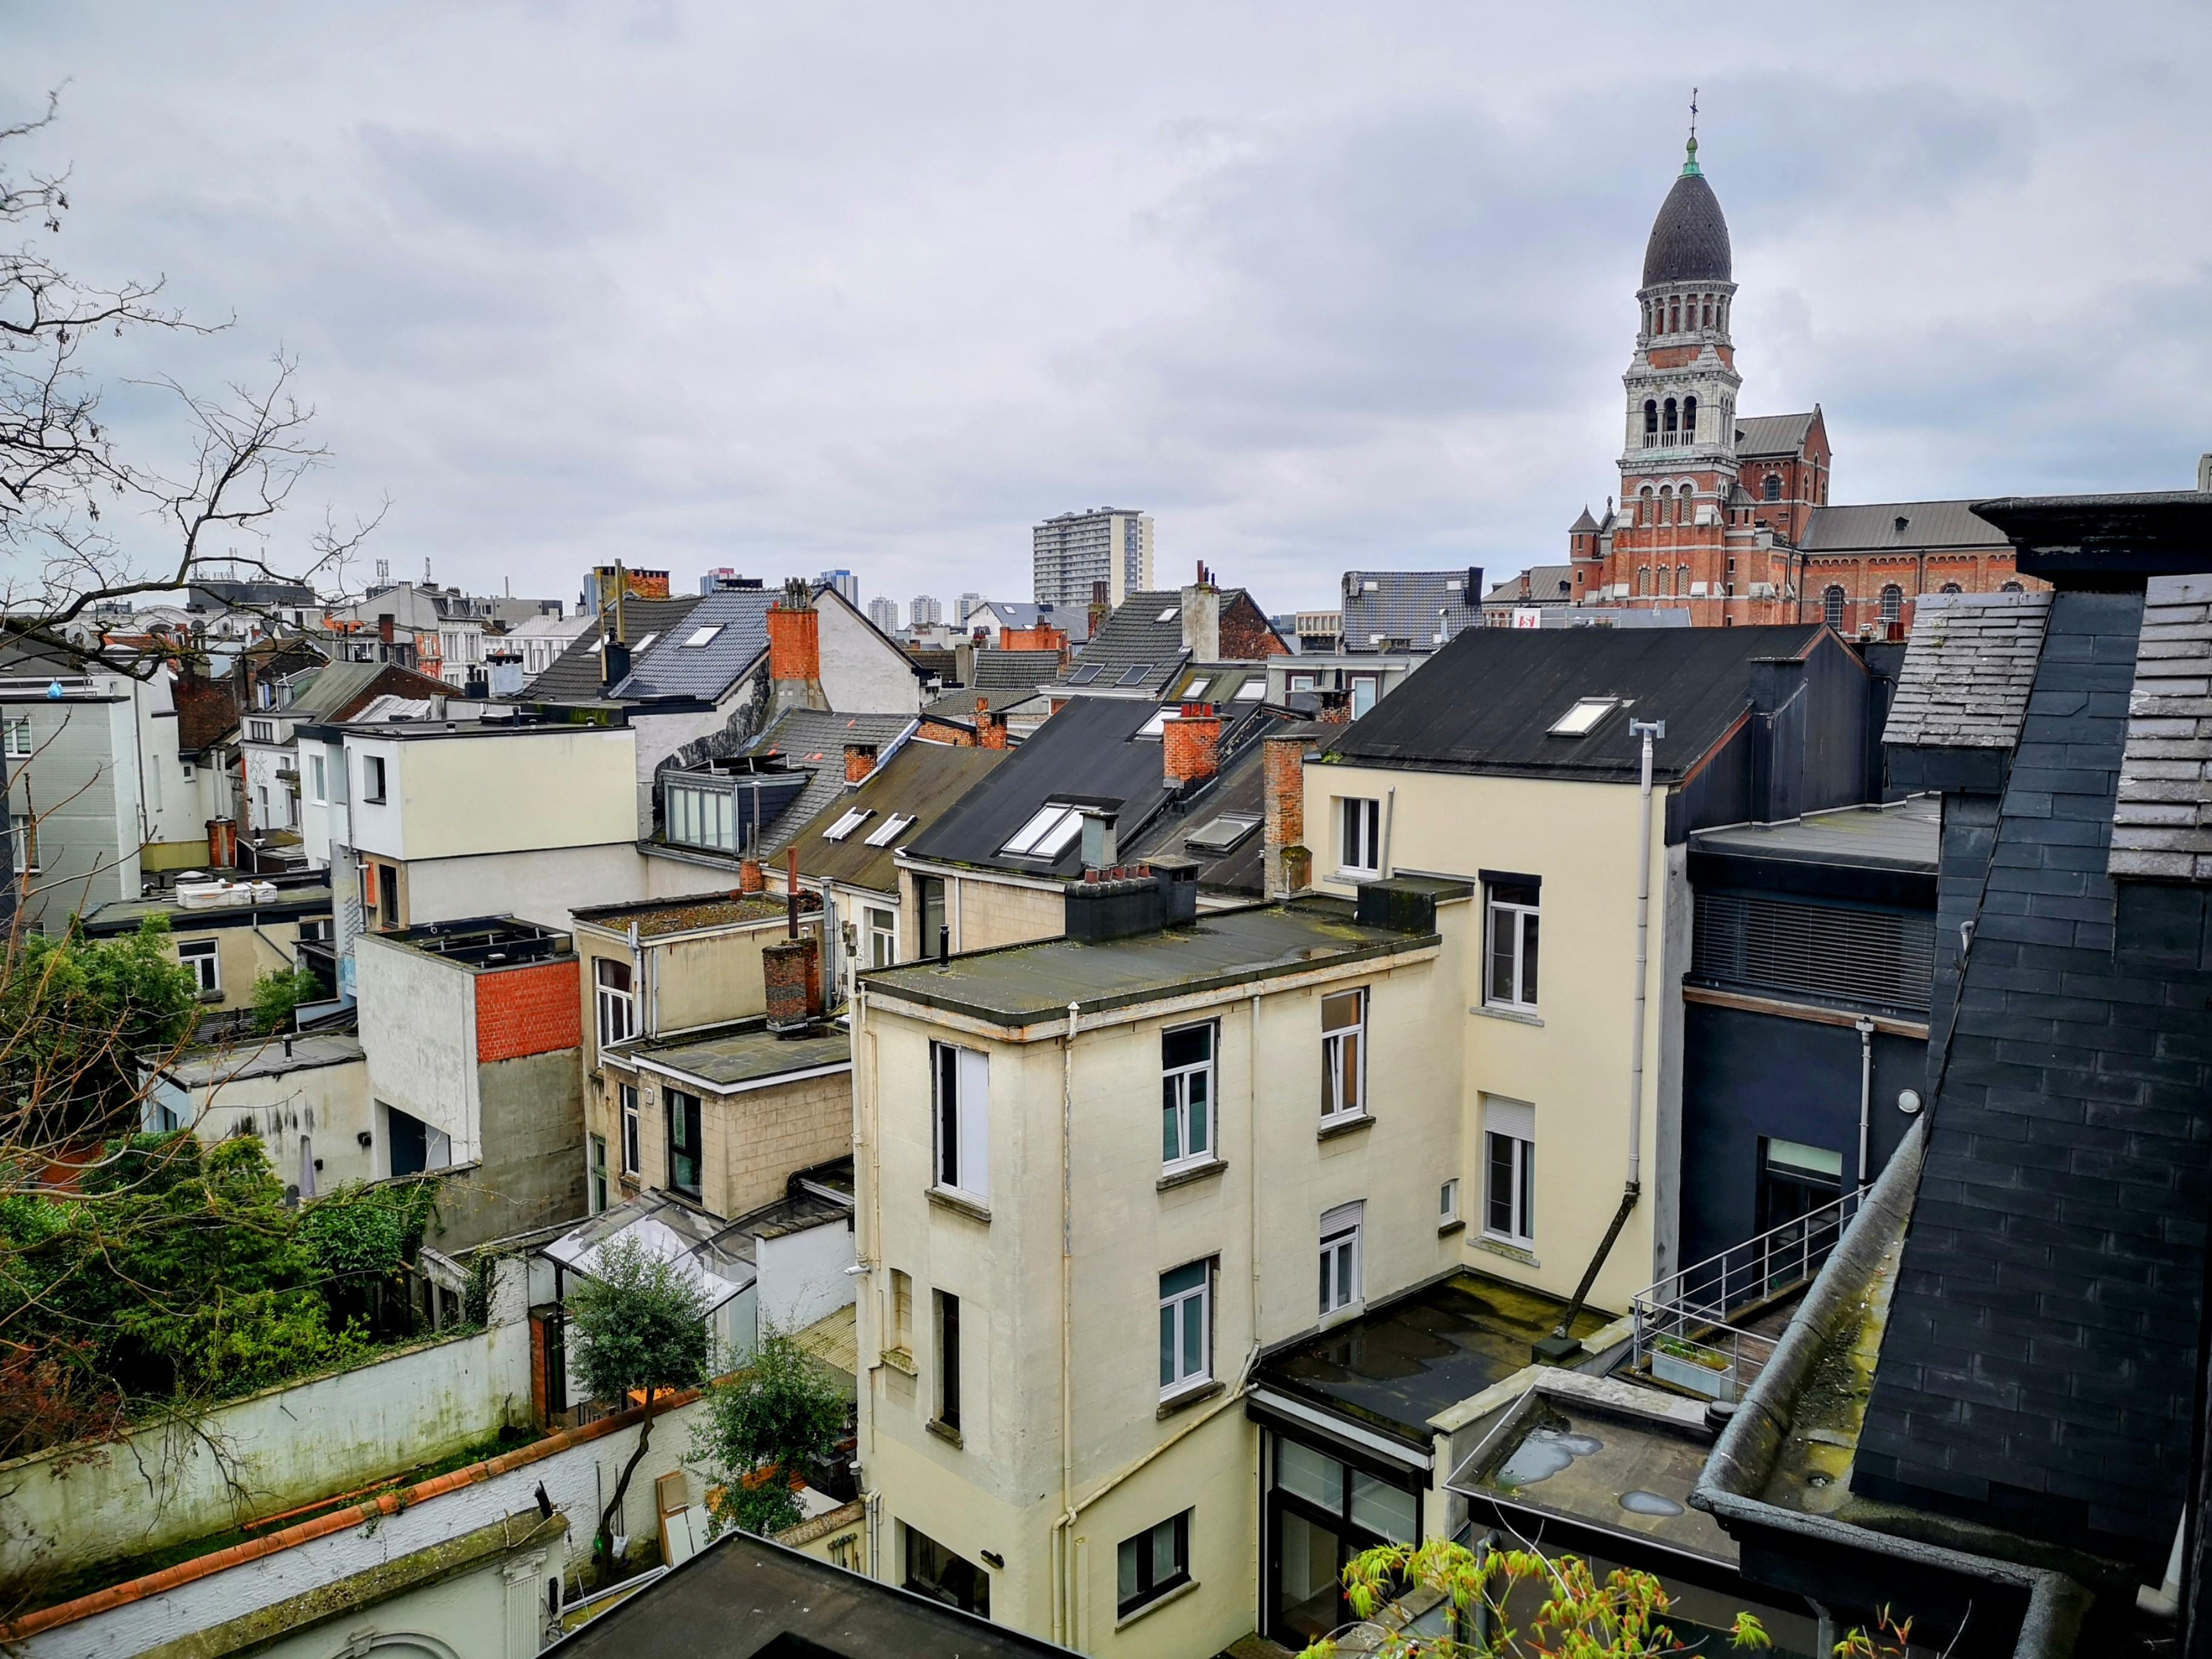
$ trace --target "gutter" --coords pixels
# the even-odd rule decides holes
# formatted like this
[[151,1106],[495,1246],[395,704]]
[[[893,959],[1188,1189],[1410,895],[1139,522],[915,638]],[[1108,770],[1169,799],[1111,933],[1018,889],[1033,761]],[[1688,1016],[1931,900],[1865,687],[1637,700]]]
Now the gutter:
[[1830,1551],[1882,1558],[1907,1567],[1979,1583],[2029,1596],[2013,1652],[2014,1659],[2069,1659],[2094,1598],[2090,1590],[2066,1574],[1938,1546],[1782,1507],[1759,1497],[1791,1422],[1794,1405],[1823,1356],[1831,1324],[1842,1308],[1863,1292],[1876,1261],[1911,1216],[1925,1151],[1927,1119],[1917,1120],[1867,1194],[1856,1218],[1823,1267],[1768,1361],[1723,1430],[1689,1495],[1690,1505],[1713,1516],[1740,1544],[1747,1527],[1781,1533]]

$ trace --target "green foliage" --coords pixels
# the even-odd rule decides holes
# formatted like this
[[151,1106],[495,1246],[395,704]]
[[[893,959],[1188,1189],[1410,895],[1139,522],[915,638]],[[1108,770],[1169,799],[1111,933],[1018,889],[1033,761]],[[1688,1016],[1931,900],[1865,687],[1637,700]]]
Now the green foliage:
[[257,1033],[266,1036],[289,1030],[293,1027],[297,1009],[301,1004],[320,1000],[324,994],[320,981],[307,969],[296,968],[259,975],[252,989],[252,1025]]
[[[1571,1556],[1548,1558],[1528,1551],[1487,1550],[1478,1553],[1446,1539],[1418,1546],[1390,1546],[1364,1552],[1346,1568],[1343,1580],[1355,1615],[1363,1621],[1373,1620],[1412,1585],[1431,1589],[1447,1597],[1457,1617],[1459,1640],[1387,1631],[1378,1644],[1359,1650],[1390,1659],[1642,1659],[1699,1649],[1705,1632],[1693,1631],[1686,1642],[1666,1620],[1671,1598],[1656,1577],[1626,1569],[1614,1569],[1601,1582],[1586,1562]],[[1523,1583],[1544,1597],[1527,1630],[1514,1627],[1506,1617],[1508,1597]],[[1738,1613],[1729,1641],[1746,1652],[1769,1648],[1771,1641],[1753,1614]],[[1301,1659],[1333,1659],[1340,1649],[1327,1637],[1307,1646]],[[1886,1652],[1851,1656],[1851,1659],[1899,1659]]]
[[12,1118],[9,1146],[34,1152],[118,1133],[137,1118],[140,1056],[165,1054],[187,1039],[198,1014],[197,980],[169,955],[167,920],[149,916],[135,935],[88,941],[76,927],[61,937],[17,934],[9,939],[0,966],[0,1108]]
[[333,1279],[390,1278],[398,1275],[414,1257],[436,1206],[437,1186],[432,1182],[411,1182],[372,1187],[346,1186],[303,1207],[297,1228],[324,1274]]
[[707,1304],[699,1283],[677,1263],[629,1239],[619,1239],[599,1250],[588,1277],[579,1277],[566,1300],[574,1370],[592,1399],[620,1401],[633,1394],[694,1387],[706,1378],[710,1348]]
[[709,1494],[710,1527],[716,1534],[728,1526],[763,1535],[795,1525],[800,1517],[789,1477],[827,1459],[845,1431],[849,1407],[836,1373],[789,1334],[767,1333],[744,1370],[710,1388],[706,1412],[694,1428],[692,1455],[713,1469],[720,1485]]

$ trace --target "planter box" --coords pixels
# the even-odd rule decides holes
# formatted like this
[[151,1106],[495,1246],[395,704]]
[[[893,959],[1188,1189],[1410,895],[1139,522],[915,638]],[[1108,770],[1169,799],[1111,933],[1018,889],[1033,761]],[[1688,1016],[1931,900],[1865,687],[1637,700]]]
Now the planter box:
[[1730,1373],[1655,1348],[1651,1354],[1651,1371],[1655,1378],[1718,1401],[1733,1403],[1737,1398],[1736,1386]]

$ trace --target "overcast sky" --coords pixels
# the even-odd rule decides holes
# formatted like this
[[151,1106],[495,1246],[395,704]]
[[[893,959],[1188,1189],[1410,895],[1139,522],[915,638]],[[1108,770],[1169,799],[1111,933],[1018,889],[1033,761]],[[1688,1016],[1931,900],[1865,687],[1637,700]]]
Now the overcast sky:
[[[1153,513],[1164,584],[1204,560],[1275,611],[1328,603],[1344,568],[1485,564],[1495,575],[1564,557],[1566,525],[1610,492],[1644,239],[1680,161],[1689,88],[1700,86],[1702,160],[1731,223],[1745,413],[1826,407],[1840,501],[2187,486],[2212,438],[2212,211],[2208,211],[2212,7],[1909,4],[1743,12],[1451,4],[506,4],[52,6],[0,0],[0,115],[21,115],[64,80],[63,117],[35,153],[75,167],[63,252],[83,276],[166,274],[173,299],[234,328],[207,341],[109,342],[110,365],[209,384],[291,351],[335,461],[309,488],[343,511],[392,502],[373,549],[401,573],[574,600],[584,566],[617,557],[695,581],[711,565],[769,576],[849,566],[866,594],[1029,597],[1029,526],[1048,514],[1108,501]],[[127,426],[157,417],[127,398],[112,407]]]

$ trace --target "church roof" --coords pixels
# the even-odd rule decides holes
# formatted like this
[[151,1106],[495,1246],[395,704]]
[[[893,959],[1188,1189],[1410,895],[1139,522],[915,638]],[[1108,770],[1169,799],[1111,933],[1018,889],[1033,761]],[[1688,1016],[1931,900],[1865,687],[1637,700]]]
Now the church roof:
[[1740,417],[1737,423],[1735,448],[1741,458],[1800,454],[1815,416],[1814,410],[1802,413],[1775,416]]
[[1571,527],[1570,533],[1595,533],[1600,528],[1585,504],[1577,519]]
[[1972,501],[1936,501],[1815,507],[1811,511],[1801,549],[1807,553],[1905,551],[1956,548],[2008,549],[2009,544],[2003,532],[1973,512]]
[[1731,280],[1732,256],[1728,228],[1717,198],[1697,166],[1692,149],[1691,159],[1673,185],[1656,219],[1648,241],[1643,275],[1644,287],[1682,282]]

